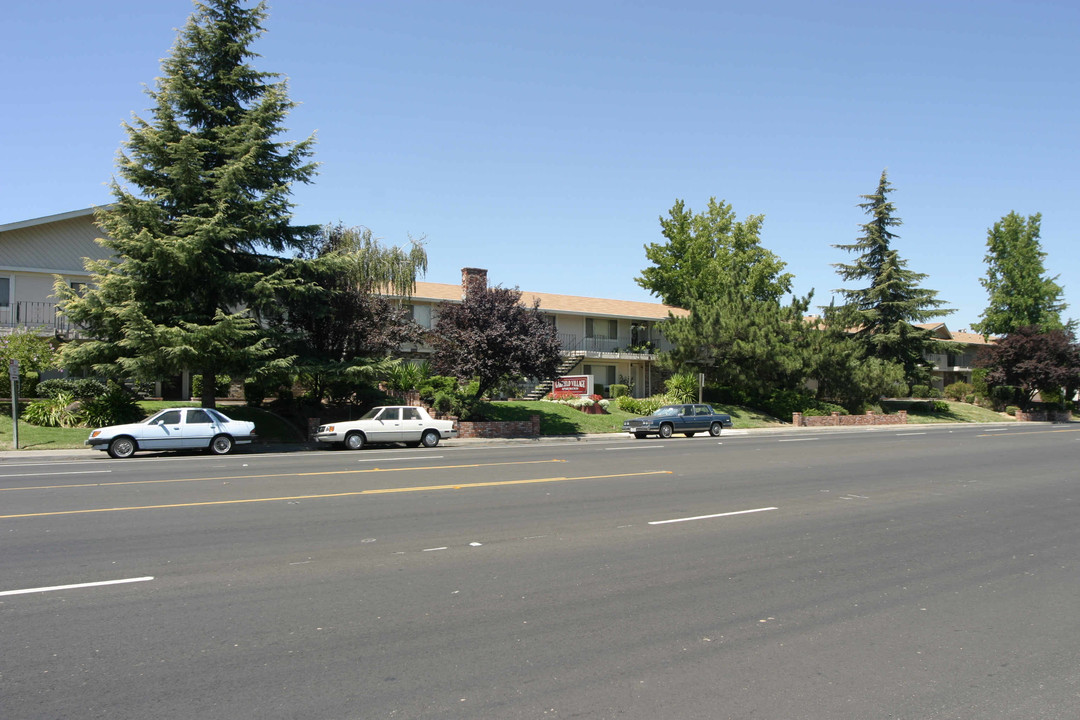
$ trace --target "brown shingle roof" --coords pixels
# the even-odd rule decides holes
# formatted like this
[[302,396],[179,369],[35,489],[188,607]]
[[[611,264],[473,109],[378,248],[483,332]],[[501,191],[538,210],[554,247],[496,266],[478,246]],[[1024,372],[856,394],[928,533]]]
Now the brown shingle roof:
[[[531,306],[534,300],[539,300],[541,311],[596,316],[605,316],[649,320],[660,320],[667,319],[670,313],[678,317],[688,315],[688,311],[658,303],[630,301],[522,291],[522,301]],[[462,298],[462,287],[456,284],[417,282],[412,299],[445,302],[460,302]]]

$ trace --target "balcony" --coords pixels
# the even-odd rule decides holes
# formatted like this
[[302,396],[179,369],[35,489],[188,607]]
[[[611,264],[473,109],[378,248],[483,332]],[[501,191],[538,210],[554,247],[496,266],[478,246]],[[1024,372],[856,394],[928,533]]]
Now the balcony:
[[44,302],[18,301],[11,305],[0,307],[0,334],[6,334],[18,329],[26,328],[34,330],[43,335],[55,335],[70,336],[78,334],[78,329],[69,319],[58,312],[56,303]]
[[671,344],[661,338],[642,341],[641,345],[631,346],[628,340],[610,339],[605,336],[581,337],[572,333],[558,333],[563,354],[578,355],[595,359],[630,360],[655,359],[655,352],[671,350]]

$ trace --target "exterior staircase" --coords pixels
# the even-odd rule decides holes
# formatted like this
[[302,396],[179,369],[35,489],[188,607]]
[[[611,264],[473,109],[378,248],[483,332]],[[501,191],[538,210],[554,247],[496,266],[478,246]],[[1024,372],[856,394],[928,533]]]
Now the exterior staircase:
[[[559,377],[571,373],[581,362],[585,357],[584,353],[574,353],[565,355],[554,377]],[[524,400],[540,400],[550,392],[553,385],[553,379],[548,379],[541,382],[529,393],[525,396]]]

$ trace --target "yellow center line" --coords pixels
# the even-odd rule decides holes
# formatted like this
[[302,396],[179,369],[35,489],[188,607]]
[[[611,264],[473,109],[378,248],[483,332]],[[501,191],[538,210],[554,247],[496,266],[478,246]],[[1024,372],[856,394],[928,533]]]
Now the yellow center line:
[[997,437],[1017,435],[1043,434],[1052,433],[1080,432],[1080,428],[1071,428],[1067,429],[1045,430],[1024,430],[1013,432],[1006,432],[988,433],[977,435],[977,437]]
[[482,482],[445,485],[376,489],[336,493],[267,498],[258,498],[124,507],[74,510],[5,515],[0,515],[0,519],[8,519],[143,510],[163,509],[223,505],[334,498],[367,495],[446,490],[561,482],[567,481],[629,477],[668,474],[673,471],[649,471],[645,472],[572,477],[554,477],[534,479]]
[[0,492],[15,491],[115,486],[215,481],[285,477],[300,477],[324,475],[379,473],[430,470],[460,469],[516,465],[542,464],[568,462],[563,459],[550,459],[552,460],[522,461],[454,465],[384,468],[372,468],[349,470],[293,473],[260,474],[199,478],[184,478],[157,480],[118,481],[112,482],[0,488]]

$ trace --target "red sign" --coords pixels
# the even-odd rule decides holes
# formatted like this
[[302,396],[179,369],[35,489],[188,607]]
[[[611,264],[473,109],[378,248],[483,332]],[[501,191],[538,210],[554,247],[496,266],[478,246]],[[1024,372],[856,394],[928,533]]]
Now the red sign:
[[554,381],[553,390],[554,393],[571,393],[579,395],[584,395],[591,394],[589,388],[591,381],[591,376],[585,375],[580,376],[565,376],[558,378]]

